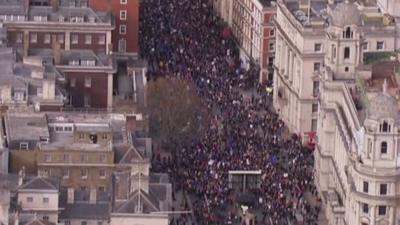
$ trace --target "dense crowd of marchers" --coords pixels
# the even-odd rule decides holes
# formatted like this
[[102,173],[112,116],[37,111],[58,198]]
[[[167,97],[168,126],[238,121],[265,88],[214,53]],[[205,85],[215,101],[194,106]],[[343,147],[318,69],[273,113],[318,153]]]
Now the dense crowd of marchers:
[[[146,0],[141,5],[141,46],[142,56],[150,62],[148,76],[151,80],[161,76],[171,76],[192,80],[196,85],[199,93],[208,104],[209,109],[218,109],[206,133],[205,137],[187,144],[181,149],[177,150],[173,160],[165,162],[158,161],[153,168],[170,172],[176,190],[183,189],[195,196],[195,215],[200,224],[226,224],[230,221],[237,222],[230,210],[234,204],[233,192],[228,186],[228,170],[243,170],[262,169],[262,181],[260,189],[252,190],[259,198],[258,205],[263,214],[263,218],[258,218],[258,224],[267,224],[270,220],[275,224],[286,224],[287,219],[294,220],[295,213],[300,213],[304,216],[305,224],[317,224],[319,206],[312,206],[304,198],[306,191],[316,195],[313,179],[313,156],[311,151],[302,147],[299,139],[294,135],[287,139],[283,138],[284,124],[270,108],[269,98],[257,87],[259,94],[246,101],[241,93],[242,87],[251,85],[258,72],[252,68],[246,72],[241,69],[236,45],[231,38],[225,38],[221,35],[223,28],[207,4],[207,0]],[[183,219],[177,224],[186,224]]]

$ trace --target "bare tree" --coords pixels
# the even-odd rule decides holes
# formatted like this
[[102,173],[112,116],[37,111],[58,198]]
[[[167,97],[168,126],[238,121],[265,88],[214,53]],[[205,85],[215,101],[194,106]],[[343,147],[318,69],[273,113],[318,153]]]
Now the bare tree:
[[149,123],[150,133],[153,139],[161,144],[166,148],[174,152],[179,145],[185,142],[193,140],[195,138],[201,138],[205,130],[209,123],[209,111],[206,104],[202,100],[198,94],[195,86],[192,81],[176,78],[158,78],[157,80],[149,82],[146,88],[147,102],[145,111],[149,117]]

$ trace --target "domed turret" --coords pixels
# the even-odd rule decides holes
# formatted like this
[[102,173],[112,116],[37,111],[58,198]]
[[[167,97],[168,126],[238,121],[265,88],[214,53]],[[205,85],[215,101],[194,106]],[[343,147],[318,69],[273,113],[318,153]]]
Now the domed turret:
[[343,27],[347,26],[354,25],[360,26],[362,24],[362,20],[360,12],[358,9],[357,5],[348,1],[344,1],[346,2],[339,3],[333,10],[331,14],[330,19],[331,25],[339,27]]

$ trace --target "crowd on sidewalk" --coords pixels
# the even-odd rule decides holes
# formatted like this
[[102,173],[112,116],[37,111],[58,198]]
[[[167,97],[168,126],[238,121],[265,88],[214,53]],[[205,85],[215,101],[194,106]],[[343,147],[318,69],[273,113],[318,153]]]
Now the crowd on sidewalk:
[[241,89],[256,85],[257,70],[254,66],[247,71],[242,68],[237,46],[232,38],[223,35],[224,26],[214,14],[206,0],[146,0],[141,3],[141,27],[140,31],[142,56],[148,60],[149,66],[148,78],[153,79],[162,76],[172,76],[190,80],[196,84],[199,94],[207,103],[210,110],[217,108],[219,112],[215,114],[205,137],[192,143],[177,151],[173,161],[158,162],[158,168],[169,171],[177,190],[182,189],[197,197],[194,203],[196,220],[201,224],[224,224],[234,216],[227,212],[235,202],[228,180],[228,170],[262,170],[261,187],[251,191],[257,196],[257,203],[263,215],[256,224],[266,224],[268,220],[276,224],[283,224],[283,221],[294,220],[296,212],[302,214],[306,224],[317,224],[319,206],[313,206],[303,197],[306,192],[316,193],[313,183],[313,154],[309,149],[302,147],[300,138],[295,135],[283,139],[284,124],[270,106],[270,99],[258,85],[256,87],[258,94],[254,94],[250,99],[244,98]]

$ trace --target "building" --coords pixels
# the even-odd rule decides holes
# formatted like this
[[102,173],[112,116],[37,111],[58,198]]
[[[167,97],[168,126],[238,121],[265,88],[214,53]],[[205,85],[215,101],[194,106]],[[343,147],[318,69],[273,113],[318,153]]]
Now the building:
[[232,16],[233,4],[232,6],[233,1],[229,0],[211,0],[211,3],[213,7],[213,9],[217,16],[220,18],[230,27],[232,26]]
[[19,181],[19,185],[16,192],[17,194],[17,201],[19,209],[19,215],[28,214],[35,214],[36,218],[42,220],[47,221],[54,224],[58,224],[59,202],[59,180],[40,177],[26,177],[22,174],[20,174]]
[[[373,14],[375,18],[377,10],[372,10],[373,6],[366,6],[367,11],[363,11],[360,2],[345,2],[327,5],[327,22],[325,29],[323,66],[317,76],[320,82],[318,104],[316,111],[318,115],[317,130],[317,141],[315,153],[315,182],[319,193],[324,204],[324,212],[330,224],[347,225],[358,225],[381,224],[394,225],[400,223],[398,200],[398,168],[400,160],[398,148],[399,96],[398,69],[400,64],[396,59],[396,54],[392,53],[393,57],[385,58],[382,52],[394,50],[395,43],[394,26],[385,22],[385,17],[381,16],[379,20],[372,20],[369,16]],[[375,54],[375,61],[367,59]]]
[[[230,23],[233,34],[237,40],[241,48],[241,57],[244,67],[248,68],[251,60],[260,67],[260,82],[264,83],[270,79],[272,82],[273,70],[273,64],[275,49],[275,32],[272,20],[276,12],[275,1],[267,0],[250,0],[246,1],[242,0],[233,0],[231,4],[232,10],[232,22]],[[220,15],[224,15],[223,7]]]
[[0,19],[3,20],[4,26],[7,30],[7,45],[17,52],[18,59],[32,57],[37,59],[41,58],[47,67],[54,66],[64,77],[64,87],[71,95],[68,96],[69,105],[74,107],[113,108],[113,74],[117,71],[110,54],[112,50],[112,34],[115,29],[114,19],[110,14],[104,11],[95,11],[91,8],[85,7],[84,1],[73,1],[65,0],[49,1],[33,0],[27,1],[19,0],[10,2],[3,0],[0,4]]
[[137,58],[139,50],[139,0],[88,0],[89,7],[97,11],[106,11],[110,12],[115,18],[115,27],[116,29],[112,32],[113,46],[112,50],[117,59],[121,59],[126,60],[129,58]]
[[[342,74],[354,74],[355,66],[351,64],[356,60],[362,60],[367,53],[381,52],[381,53],[393,51],[395,47],[395,26],[385,15],[381,15],[377,6],[361,2],[356,2],[357,8],[362,15],[360,21],[356,21],[358,31],[363,33],[362,43],[351,46],[358,50],[362,50],[363,55],[355,55],[354,51],[349,51],[347,40],[340,40],[340,44],[333,46],[330,40],[332,38],[329,29],[335,29],[328,25],[333,21],[329,21],[330,16],[336,12],[337,3],[333,2],[317,1],[306,2],[302,1],[277,1],[277,16],[275,21],[276,29],[276,48],[274,78],[274,89],[273,104],[280,116],[286,123],[291,131],[300,134],[305,140],[314,135],[317,128],[317,119],[319,92],[319,74],[328,63],[331,68],[339,69]],[[336,56],[346,54],[346,60],[337,61]],[[346,35],[350,36],[354,35],[351,30],[345,30]],[[326,51],[336,57],[326,56]],[[345,20],[345,16],[336,20]]]

